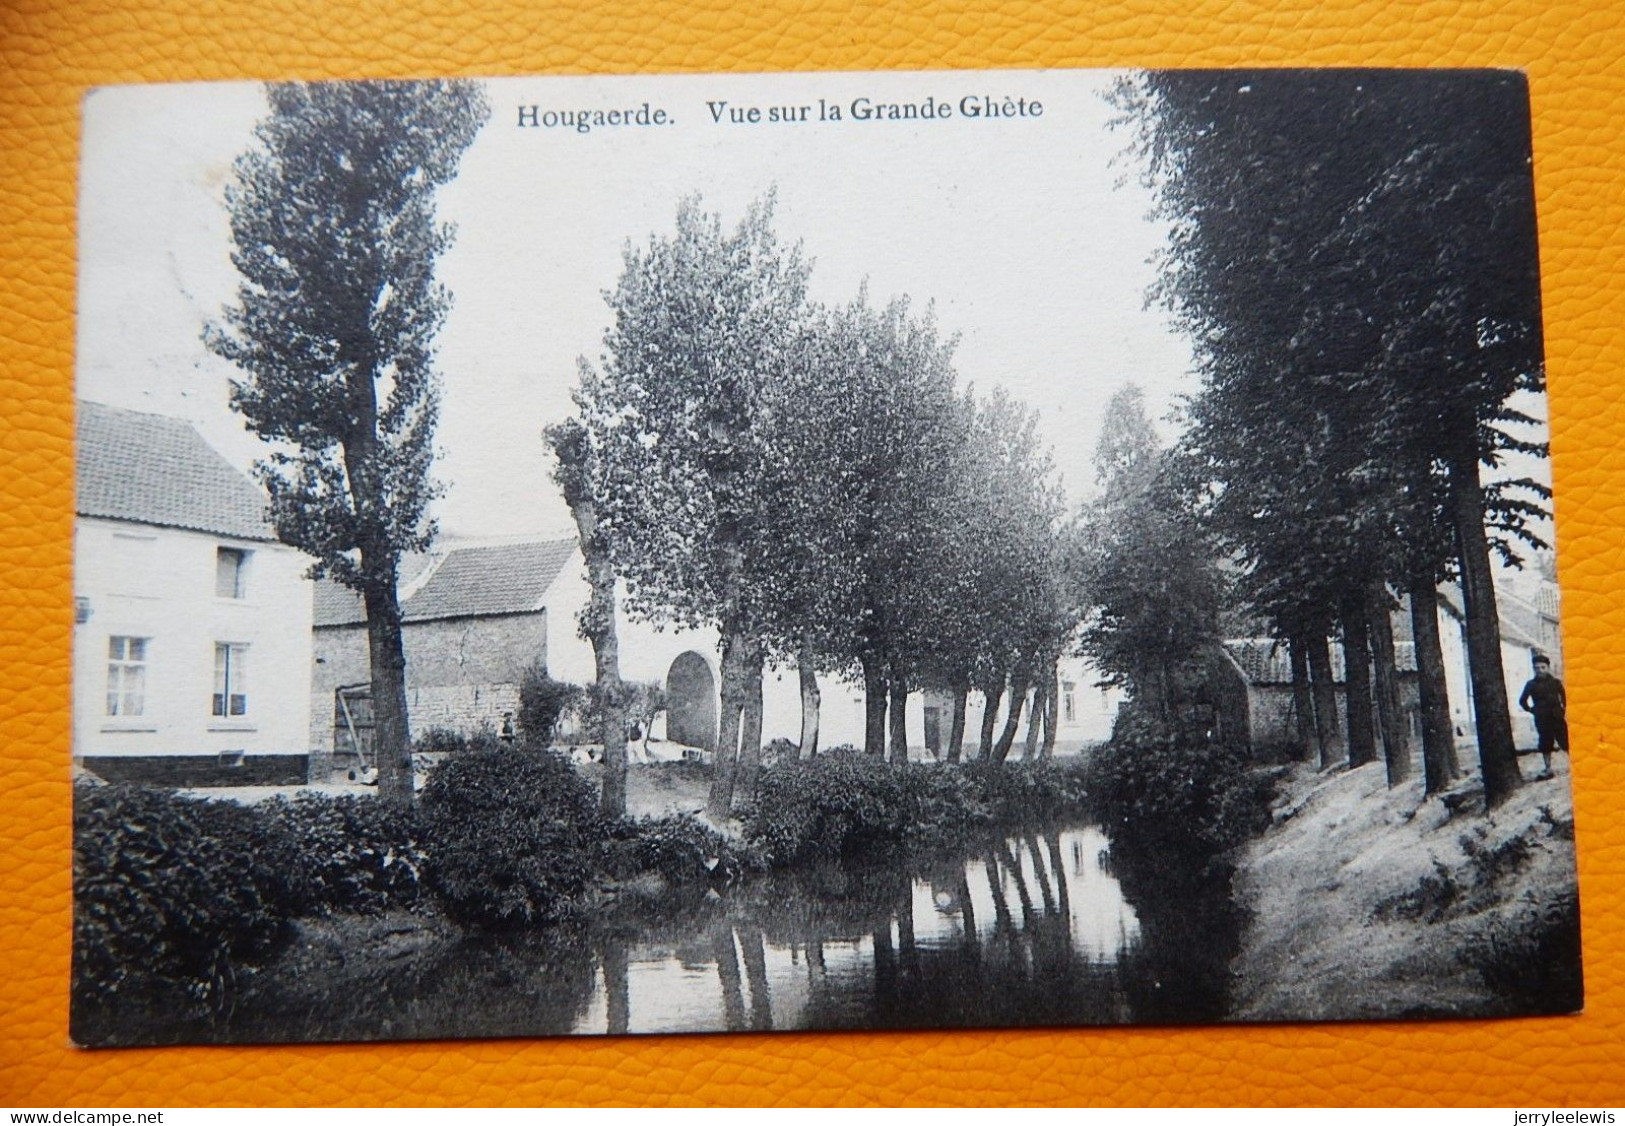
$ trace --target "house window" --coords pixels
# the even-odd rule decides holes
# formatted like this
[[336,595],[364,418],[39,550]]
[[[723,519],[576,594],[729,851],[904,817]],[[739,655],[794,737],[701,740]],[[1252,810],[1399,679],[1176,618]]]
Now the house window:
[[148,638],[113,636],[109,638],[106,710],[107,716],[140,716],[144,714],[145,677]]
[[1074,682],[1063,682],[1062,713],[1063,722],[1070,724],[1076,722],[1076,709],[1075,686]]
[[212,699],[212,715],[218,717],[238,717],[246,715],[247,665],[246,655],[248,647],[241,644],[215,643],[214,689]]
[[216,582],[216,597],[231,599],[243,599],[246,595],[245,587],[248,552],[241,549],[220,546],[217,551]]

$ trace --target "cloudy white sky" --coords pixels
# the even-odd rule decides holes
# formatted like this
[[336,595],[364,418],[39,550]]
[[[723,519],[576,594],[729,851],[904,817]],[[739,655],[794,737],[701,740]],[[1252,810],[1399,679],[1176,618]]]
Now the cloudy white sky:
[[[455,300],[439,342],[443,403],[436,474],[448,488],[436,511],[445,533],[469,536],[573,532],[538,439],[544,426],[566,415],[580,356],[596,361],[609,316],[602,296],[618,279],[624,246],[673,229],[678,200],[696,194],[731,226],[766,191],[777,190],[777,231],[814,259],[813,298],[844,303],[866,282],[877,304],[897,294],[934,305],[943,330],[959,335],[958,374],[982,390],[1000,386],[1040,410],[1043,436],[1074,500],[1092,489],[1091,456],[1106,399],[1126,381],[1139,384],[1159,419],[1195,387],[1188,345],[1144,299],[1163,234],[1103,98],[1113,73],[1076,71],[501,79],[487,83],[492,114],[438,204],[458,236],[438,269]],[[85,101],[78,376],[81,397],[186,418],[245,469],[262,450],[227,407],[231,367],[203,349],[201,330],[234,296],[223,189],[266,104],[254,83],[105,88]],[[521,106],[559,112],[644,106],[666,110],[669,125],[593,130],[521,127]],[[849,110],[858,98],[874,103],[948,103],[953,115],[928,122],[816,121],[820,101]],[[966,117],[959,109],[963,99],[1041,102],[1042,116]],[[813,106],[802,124],[731,124],[728,109]],[[1508,471],[1549,480],[1547,464],[1522,460]]]
[[[458,236],[439,269],[455,300],[440,341],[443,405],[436,474],[449,486],[438,512],[444,531],[467,536],[568,530],[567,513],[549,482],[538,433],[567,412],[579,356],[596,360],[608,318],[602,294],[618,280],[623,246],[672,229],[678,200],[693,193],[732,225],[753,199],[776,187],[778,233],[814,258],[813,296],[843,303],[867,280],[874,301],[902,294],[935,305],[941,327],[960,336],[958,373],[981,389],[1001,385],[1041,411],[1043,431],[1071,493],[1084,496],[1093,481],[1089,462],[1104,402],[1124,381],[1138,382],[1159,414],[1191,387],[1189,348],[1143,300],[1162,229],[1148,218],[1151,202],[1116,156],[1125,143],[1101,97],[1112,76],[1097,72],[964,73],[506,79],[488,83],[492,114],[438,204]],[[259,451],[226,405],[232,368],[203,349],[200,331],[233,296],[223,195],[230,167],[265,108],[258,85],[118,87],[92,93],[85,106],[78,376],[81,397],[188,418],[236,462],[246,466]],[[713,123],[708,101],[763,108],[854,102],[923,102],[928,96],[956,107],[948,120],[739,125]],[[579,132],[518,126],[521,105],[563,110],[641,106],[665,108],[673,125]],[[970,119],[957,112],[962,97],[1041,101],[1042,117]]]

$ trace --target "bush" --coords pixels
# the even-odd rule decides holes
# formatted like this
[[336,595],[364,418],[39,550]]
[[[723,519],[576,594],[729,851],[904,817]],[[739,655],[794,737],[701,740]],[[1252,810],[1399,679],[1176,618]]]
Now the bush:
[[760,859],[690,813],[659,818],[642,818],[635,822],[622,822],[631,844],[630,854],[637,871],[659,873],[668,883],[676,885],[725,882],[761,866]]
[[901,771],[876,756],[868,756],[847,747],[807,760],[781,763],[762,773],[756,806],[746,817],[746,837],[762,849],[770,863],[781,867],[806,857],[833,857],[850,855],[871,844],[901,841],[907,830],[905,790]]
[[541,665],[534,664],[527,668],[521,680],[519,710],[516,720],[518,733],[525,742],[538,746],[546,746],[553,742],[560,718],[584,702],[586,693],[580,686],[552,679]]
[[487,723],[482,723],[470,734],[465,734],[454,729],[442,727],[432,727],[414,740],[413,749],[415,755],[432,755],[437,759],[446,755],[462,753],[472,749],[495,747],[503,742],[497,731]]
[[449,758],[432,771],[421,795],[424,832],[431,845],[426,877],[452,918],[497,929],[558,920],[568,915],[592,873],[595,845],[602,836],[594,789],[561,755],[545,750],[500,746]]
[[468,742],[467,737],[452,728],[436,726],[430,728],[418,735],[413,744],[413,751],[418,754],[443,754],[456,753],[466,749]]
[[77,1007],[89,1004],[105,1008],[120,1000],[180,995],[204,1009],[222,1005],[239,964],[258,964],[277,950],[285,939],[285,914],[262,894],[262,879],[284,852],[279,846],[265,854],[242,851],[242,842],[259,840],[252,811],[239,806],[182,798],[168,792],[121,785],[75,788],[74,945],[74,998]]
[[760,761],[763,766],[769,766],[796,761],[799,757],[799,745],[786,738],[774,738],[762,748]]
[[1234,847],[1269,826],[1269,803],[1273,795],[1273,775],[1252,769],[1244,751],[1219,744],[1120,734],[1093,755],[1084,774],[1091,804],[1100,820],[1113,828],[1214,852]]
[[995,818],[980,778],[971,769],[949,765],[913,764],[901,770],[908,838],[919,842],[948,843],[966,836],[977,827],[991,823]]
[[1545,903],[1527,895],[1508,918],[1477,939],[1461,956],[1463,961],[1479,971],[1486,985],[1517,1014],[1574,1012],[1584,1005],[1578,900],[1575,891],[1569,890]]
[[414,908],[421,903],[426,856],[420,823],[413,811],[401,810],[372,797],[300,794],[291,801],[277,799],[255,809],[268,823],[269,834],[290,854],[278,882],[282,891],[279,905],[291,916],[346,912],[374,914],[393,908]]
[[1085,767],[1079,760],[1063,763],[1052,760],[1036,762],[998,763],[979,760],[964,767],[974,782],[993,819],[1000,821],[1021,821],[1044,820],[1084,810],[1087,793]]

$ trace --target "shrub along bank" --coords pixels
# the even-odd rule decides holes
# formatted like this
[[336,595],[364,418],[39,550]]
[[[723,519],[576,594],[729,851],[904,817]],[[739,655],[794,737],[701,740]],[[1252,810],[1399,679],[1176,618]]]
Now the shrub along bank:
[[756,804],[742,817],[747,841],[760,849],[768,865],[783,867],[812,859],[850,857],[886,847],[955,845],[988,826],[1042,821],[1081,811],[1085,795],[1082,771],[1076,763],[894,764],[843,746],[813,759],[784,761],[763,772]]
[[130,786],[81,785],[76,789],[74,1026],[81,1043],[108,1042],[112,1015],[129,1004],[205,1016],[228,1005],[238,978],[278,956],[294,935],[293,920],[328,915],[440,911],[454,921],[487,929],[516,929],[556,923],[599,903],[605,890],[630,886],[661,895],[722,885],[749,871],[912,846],[953,845],[990,826],[1059,816],[1082,808],[1083,782],[1076,765],[1039,764],[894,765],[845,747],[805,762],[786,755],[764,772],[757,802],[742,820],[742,837],[725,835],[691,815],[607,822],[599,816],[594,787],[564,757],[552,752],[486,741],[450,755],[433,769],[414,810],[401,811],[369,797],[307,795],[243,805]]
[[1091,809],[1120,845],[1124,840],[1204,858],[1215,856],[1256,836],[1270,826],[1270,805],[1281,770],[1258,767],[1242,749],[1206,741],[1182,740],[1147,732],[1119,735],[1091,755],[1084,779]]
[[292,920],[327,915],[440,910],[456,921],[498,930],[554,922],[569,916],[602,881],[655,873],[673,885],[740,870],[753,862],[718,834],[689,817],[604,823],[591,785],[556,753],[495,744],[456,753],[433,770],[416,809],[401,811],[371,797],[305,795],[245,805],[132,786],[78,785],[75,794],[75,913],[73,1029],[80,1043],[116,1042],[118,1011],[133,1006],[201,1018],[228,1006],[239,979],[284,951],[293,935]]

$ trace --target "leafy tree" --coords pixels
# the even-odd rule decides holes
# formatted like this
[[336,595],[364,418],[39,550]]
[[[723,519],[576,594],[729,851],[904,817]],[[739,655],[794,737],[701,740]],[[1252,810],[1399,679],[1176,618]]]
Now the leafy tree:
[[429,476],[438,403],[433,342],[449,306],[449,296],[432,275],[435,261],[451,242],[451,230],[435,221],[434,193],[455,176],[459,161],[489,112],[481,90],[469,81],[278,84],[266,88],[271,112],[255,127],[255,145],[237,159],[226,193],[239,286],[236,301],[205,334],[207,345],[245,373],[232,387],[232,405],[275,452],[256,466],[279,537],[315,557],[313,576],[329,576],[361,593],[366,610],[382,797],[404,806],[414,798],[397,580],[400,554],[427,547],[435,530],[425,511],[436,490]]
[[1226,593],[1208,538],[1162,471],[1167,462],[1144,411],[1143,396],[1130,385],[1115,393],[1107,406],[1095,462],[1102,497],[1083,512],[1078,561],[1091,609],[1082,631],[1081,647],[1103,674],[1103,683],[1127,687],[1142,718],[1165,732],[1177,731],[1180,705],[1189,702],[1203,676],[1205,653],[1219,641],[1218,612]]
[[[1313,622],[1337,607],[1353,669],[1367,662],[1360,636],[1392,582],[1431,610],[1431,585],[1455,568],[1468,594],[1470,655],[1483,775],[1492,805],[1518,785],[1500,663],[1489,553],[1532,538],[1543,498],[1534,482],[1482,482],[1508,450],[1543,451],[1514,435],[1513,395],[1540,389],[1539,322],[1525,96],[1521,78],[1505,74],[1438,75],[1352,72],[1163,72],[1123,86],[1118,101],[1140,128],[1138,148],[1175,229],[1158,294],[1195,342],[1205,381],[1194,441],[1221,496],[1236,498],[1227,534],[1245,550],[1255,585],[1274,589],[1277,627],[1309,629],[1285,611],[1293,595],[1316,609],[1296,617]],[[1445,754],[1432,723],[1423,756],[1436,783]],[[1442,690],[1439,669],[1429,667],[1423,684]],[[1390,778],[1403,770],[1390,744]],[[1350,705],[1356,724],[1366,709]]]
[[583,690],[577,685],[553,679],[539,661],[527,667],[521,678],[517,719],[519,734],[526,743],[545,748],[553,741],[559,719],[578,703]]
[[715,821],[730,816],[737,776],[743,778],[747,797],[754,786],[759,746],[748,737],[753,724],[759,732],[758,692],[765,651],[760,641],[769,593],[749,581],[762,570],[764,510],[775,501],[762,491],[766,391],[786,375],[805,312],[806,266],[798,250],[781,248],[772,231],[772,198],[753,205],[735,232],[724,232],[721,221],[690,200],[679,207],[675,233],[652,238],[642,249],[628,248],[620,282],[607,297],[613,316],[598,368],[583,364],[577,399],[581,424],[601,467],[598,517],[613,548],[615,569],[627,582],[629,611],[649,620],[690,627],[714,626],[722,637],[722,700],[718,746],[708,811]]

